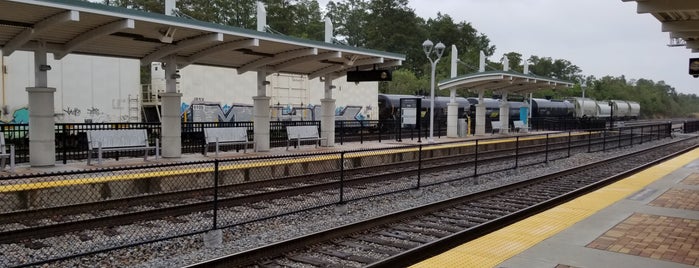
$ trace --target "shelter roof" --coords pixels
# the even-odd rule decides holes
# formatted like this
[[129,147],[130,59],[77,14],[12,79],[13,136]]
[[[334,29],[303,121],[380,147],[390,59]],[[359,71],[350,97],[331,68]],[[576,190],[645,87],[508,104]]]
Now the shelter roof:
[[669,46],[685,46],[690,49],[695,53],[699,51],[699,1],[685,0],[621,0],[627,2],[635,1],[637,4],[637,13],[642,14],[650,14],[661,22],[661,26],[663,32],[669,32],[671,41]]
[[143,65],[175,56],[180,67],[190,64],[196,64],[236,68],[239,73],[261,69],[270,72],[305,74],[312,78],[331,74],[342,75],[349,70],[387,67],[401,65],[406,56],[399,54],[310,40],[199,21],[191,19],[75,0],[0,0],[0,46],[5,57],[18,50],[34,51],[41,43],[57,60],[71,53],[140,59]]
[[472,73],[441,81],[437,84],[440,89],[458,89],[463,88],[471,91],[488,90],[492,90],[500,92],[517,93],[527,93],[536,91],[542,89],[572,87],[573,83],[557,79],[544,77],[531,74],[524,74],[512,71],[486,71],[480,72]]

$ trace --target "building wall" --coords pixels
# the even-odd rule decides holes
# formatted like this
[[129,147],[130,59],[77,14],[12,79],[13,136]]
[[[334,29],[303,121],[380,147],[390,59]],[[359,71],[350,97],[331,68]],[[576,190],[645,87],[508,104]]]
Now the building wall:
[[[129,118],[129,97],[136,99],[140,91],[140,73],[139,60],[79,55],[70,54],[59,61],[54,60],[50,54],[47,63],[53,68],[48,72],[48,86],[57,88],[54,96],[55,112],[55,118],[57,122],[84,122],[88,120],[95,122],[113,122],[140,121],[139,113],[131,113],[137,118]],[[2,113],[0,121],[7,123],[26,123],[28,119],[28,95],[25,88],[34,86],[34,60],[33,53],[21,51],[17,51],[8,57],[2,56],[2,62],[3,68],[0,87],[2,94]],[[138,101],[133,101],[131,105],[138,105]]]

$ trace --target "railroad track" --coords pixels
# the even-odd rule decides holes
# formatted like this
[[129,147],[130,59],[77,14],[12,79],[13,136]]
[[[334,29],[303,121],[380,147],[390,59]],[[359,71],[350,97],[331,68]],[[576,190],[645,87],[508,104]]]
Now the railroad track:
[[294,239],[196,264],[189,267],[239,267],[243,266],[280,267],[403,267],[503,227],[524,218],[589,192],[653,165],[659,162],[697,147],[695,139],[689,139],[629,154],[501,187],[431,204],[312,234]]
[[[6,228],[0,231],[0,243],[16,243],[29,238],[42,238],[90,229],[105,228],[173,217],[212,210],[214,196],[214,187],[156,194],[60,207],[20,211],[0,214],[0,224],[10,224],[21,223],[26,228]],[[345,201],[383,193],[379,190],[401,179],[418,175],[417,161],[405,161],[400,163],[353,168],[344,170],[300,175],[260,181],[221,186],[218,190],[219,194],[217,204],[219,208],[246,206],[256,208],[265,208],[257,204],[263,201],[293,198],[300,203],[306,195],[336,190],[341,183],[347,190]],[[419,171],[426,179],[422,181],[423,185],[433,184],[461,179],[476,174],[478,168],[484,169],[485,166],[511,162],[515,154],[522,158],[519,167],[540,162],[527,163],[526,158],[544,154],[549,157],[547,152],[566,151],[583,151],[587,147],[603,141],[603,137],[594,140],[578,141],[569,146],[564,142],[527,146],[523,146],[514,153],[512,149],[483,151],[478,153],[478,158],[471,154],[424,159]],[[441,176],[433,175],[446,171],[462,170],[470,166],[474,172],[457,172],[449,176]],[[247,219],[247,221],[230,222],[230,224],[240,224],[260,219]],[[134,212],[134,206],[141,206]],[[340,181],[341,171],[344,179]],[[480,175],[489,174],[481,171]]]

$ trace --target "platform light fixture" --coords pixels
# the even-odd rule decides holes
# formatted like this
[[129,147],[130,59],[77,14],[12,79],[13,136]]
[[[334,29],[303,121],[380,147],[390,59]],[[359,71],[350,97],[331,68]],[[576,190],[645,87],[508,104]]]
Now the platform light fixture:
[[[435,75],[436,65],[439,61],[445,49],[445,46],[441,41],[434,46],[433,42],[428,39],[423,42],[422,46],[425,54],[431,64],[431,77],[430,84],[431,88],[430,103],[430,134],[428,140],[429,143],[434,143],[433,133],[434,127],[434,104],[435,98],[434,94],[435,88]],[[434,54],[435,58],[433,61],[431,54]]]

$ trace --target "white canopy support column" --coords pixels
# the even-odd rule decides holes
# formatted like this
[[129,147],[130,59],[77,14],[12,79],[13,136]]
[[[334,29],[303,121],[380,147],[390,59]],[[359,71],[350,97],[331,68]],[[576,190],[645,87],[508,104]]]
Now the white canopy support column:
[[[457,138],[458,136],[457,122],[458,118],[458,104],[455,100],[456,94],[456,88],[450,88],[450,101],[447,105],[447,138]],[[451,78],[455,78],[457,75],[457,69],[458,51],[455,45],[452,45],[451,58]]]
[[321,101],[322,112],[321,117],[321,137],[326,138],[325,143],[323,146],[332,147],[334,146],[335,128],[335,105],[336,100],[332,97],[332,90],[336,87],[332,85],[333,76],[325,76],[324,87],[324,97]]
[[499,118],[501,125],[500,133],[505,134],[509,133],[509,104],[507,100],[508,91],[504,91],[503,93],[502,91],[502,99],[501,99],[499,107],[500,107]]
[[481,135],[485,134],[485,119],[486,121],[485,113],[486,109],[484,101],[484,92],[483,90],[479,90],[478,95],[478,104],[476,104],[476,118],[475,135]]
[[54,115],[54,93],[57,89],[47,87],[47,71],[51,69],[47,62],[47,55],[45,43],[41,42],[34,52],[35,78],[35,87],[30,87],[26,88],[28,95],[29,121],[29,148],[30,164],[32,167],[51,166],[55,165],[55,132],[54,128],[55,124]]
[[266,96],[267,86],[270,82],[266,80],[267,76],[267,72],[264,70],[257,70],[257,96],[253,97],[254,105],[254,140],[256,143],[257,151],[266,152],[270,150],[270,103],[271,97]]
[[165,92],[161,93],[160,95],[162,102],[162,131],[161,135],[162,139],[162,156],[165,158],[177,158],[181,157],[181,120],[180,111],[182,94],[178,92],[176,86],[178,78],[176,56],[172,55],[167,58],[165,62],[165,71],[166,87]]

